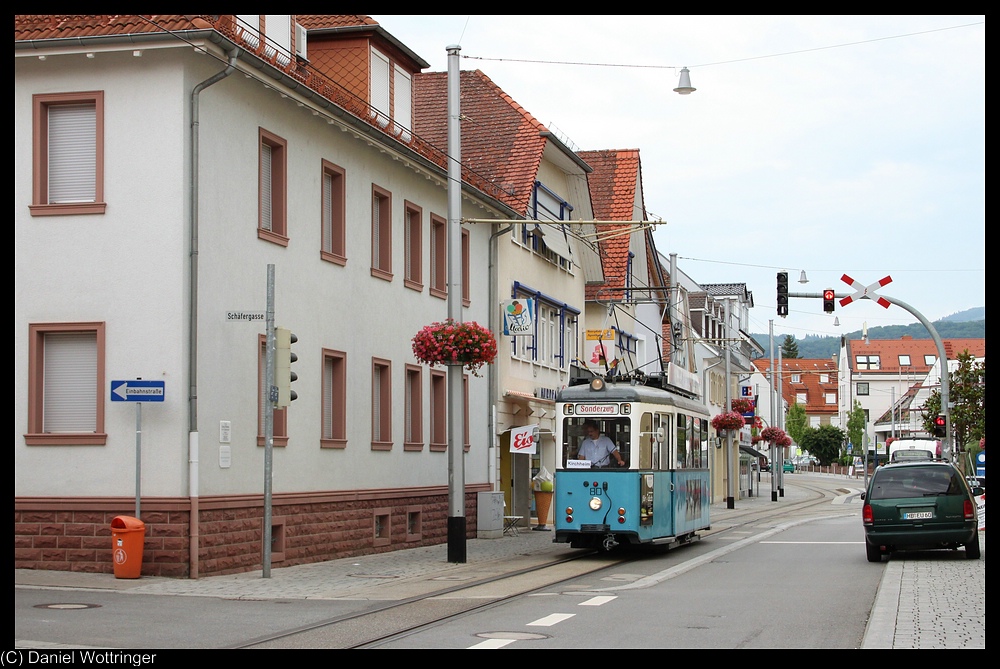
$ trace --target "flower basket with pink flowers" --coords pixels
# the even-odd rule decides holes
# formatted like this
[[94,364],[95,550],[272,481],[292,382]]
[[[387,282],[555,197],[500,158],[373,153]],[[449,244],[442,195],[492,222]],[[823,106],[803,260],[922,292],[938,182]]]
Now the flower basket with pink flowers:
[[452,318],[442,322],[435,322],[422,328],[412,339],[412,350],[417,360],[429,365],[460,365],[478,377],[481,366],[494,362],[497,354],[497,342],[491,331],[475,322],[456,322]]
[[736,398],[731,400],[731,410],[743,414],[752,413],[754,410],[754,405],[752,400],[745,398]]
[[780,442],[784,439],[785,435],[784,430],[773,426],[762,429],[761,438],[765,441],[776,445],[780,445]]
[[711,422],[712,426],[717,432],[721,432],[729,430],[739,430],[744,426],[745,422],[742,414],[734,411],[719,414],[713,417]]

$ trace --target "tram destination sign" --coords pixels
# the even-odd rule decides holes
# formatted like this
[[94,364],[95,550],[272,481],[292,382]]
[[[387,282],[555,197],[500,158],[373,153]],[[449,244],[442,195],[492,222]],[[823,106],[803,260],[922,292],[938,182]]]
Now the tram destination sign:
[[575,404],[575,413],[582,416],[589,415],[615,415],[619,413],[619,408],[617,404]]

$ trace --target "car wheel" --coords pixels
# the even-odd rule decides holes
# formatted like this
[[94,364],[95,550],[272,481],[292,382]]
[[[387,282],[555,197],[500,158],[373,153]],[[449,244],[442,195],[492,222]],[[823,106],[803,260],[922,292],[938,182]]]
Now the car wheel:
[[[870,562],[882,562],[882,553],[879,547],[866,542],[866,550],[867,560]],[[977,549],[978,547],[978,540],[977,542]]]
[[966,559],[980,559],[981,554],[979,538],[977,530],[973,540],[965,545]]

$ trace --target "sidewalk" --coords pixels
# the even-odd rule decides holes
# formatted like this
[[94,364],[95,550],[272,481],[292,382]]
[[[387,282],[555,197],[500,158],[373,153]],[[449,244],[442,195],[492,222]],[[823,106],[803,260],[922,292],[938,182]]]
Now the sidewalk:
[[[444,580],[459,583],[522,570],[577,553],[566,544],[552,544],[553,532],[522,530],[518,536],[467,540],[465,564],[447,563],[447,544],[290,567],[272,567],[270,578],[263,578],[260,570],[236,575],[183,579],[144,577],[137,579],[116,579],[114,575],[15,569],[15,586],[128,591],[141,594],[222,597],[233,599],[337,599],[396,600],[439,590]],[[985,648],[985,532],[981,532],[982,560],[890,560],[886,566],[861,648]],[[712,528],[705,536],[768,514],[774,509],[769,482],[763,479],[757,496],[738,500],[732,510],[722,503],[711,506]],[[837,501],[860,513],[860,504],[855,500],[863,483],[844,477],[844,488],[854,491]],[[805,498],[806,493],[788,485],[779,501],[794,501]]]

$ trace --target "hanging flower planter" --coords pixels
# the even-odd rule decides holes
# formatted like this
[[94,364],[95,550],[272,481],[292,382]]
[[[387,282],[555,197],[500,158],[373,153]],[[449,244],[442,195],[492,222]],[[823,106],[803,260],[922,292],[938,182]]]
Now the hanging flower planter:
[[780,443],[786,436],[784,431],[776,427],[766,427],[761,433],[761,438],[766,441],[776,445],[780,445]]
[[482,366],[493,362],[497,354],[497,343],[491,331],[475,322],[460,323],[448,318],[445,322],[435,322],[422,328],[412,339],[412,350],[417,360],[428,365],[460,365],[478,377],[478,371]]
[[742,414],[735,411],[731,411],[713,416],[711,423],[713,428],[718,432],[723,432],[729,430],[739,430],[744,426],[745,422]]
[[731,407],[732,411],[742,414],[750,413],[754,411],[754,406],[752,400],[744,398],[736,398],[731,400]]

